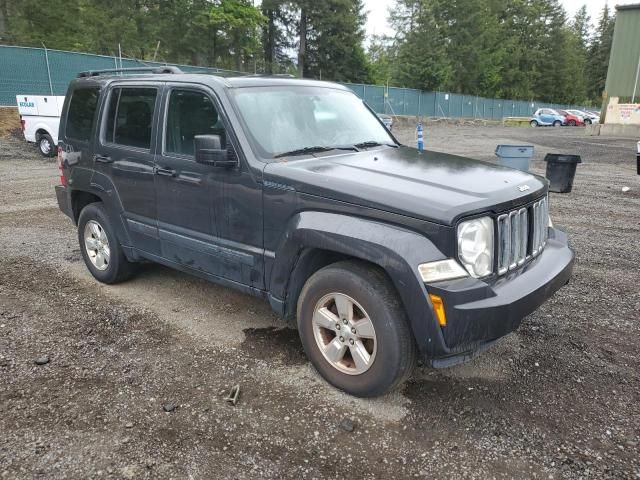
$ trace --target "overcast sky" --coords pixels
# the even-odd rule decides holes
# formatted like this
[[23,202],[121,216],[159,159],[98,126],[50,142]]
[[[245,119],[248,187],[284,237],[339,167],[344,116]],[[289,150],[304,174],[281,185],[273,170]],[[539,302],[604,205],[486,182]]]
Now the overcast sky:
[[[365,9],[369,11],[367,18],[367,35],[378,34],[392,34],[386,21],[388,8],[395,3],[391,0],[365,0]],[[560,0],[568,14],[572,16],[582,5],[586,4],[593,23],[597,22],[601,11],[606,2],[611,8],[619,4],[636,3],[640,0],[602,0]]]

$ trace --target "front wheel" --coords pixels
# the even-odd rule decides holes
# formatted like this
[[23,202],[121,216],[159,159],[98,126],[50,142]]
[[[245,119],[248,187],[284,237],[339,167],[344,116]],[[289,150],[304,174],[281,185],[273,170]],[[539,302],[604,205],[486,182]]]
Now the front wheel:
[[530,122],[530,126],[533,127],[538,127],[538,122],[535,120],[531,120]]
[[586,124],[584,125],[591,125],[592,123],[593,122],[589,119],[585,119],[584,123]]
[[554,121],[553,124],[554,127],[558,127],[562,126],[562,122],[558,121]]
[[51,157],[55,155],[55,147],[54,142],[52,138],[49,134],[41,134],[38,140],[38,147],[41,154],[45,157]]
[[576,126],[576,121],[574,120],[570,120],[569,122],[569,126]]
[[355,261],[344,261],[323,268],[309,278],[300,294],[297,311],[299,333],[305,352],[316,369],[329,383],[350,394],[360,397],[371,397],[380,395],[400,384],[409,377],[416,363],[416,347],[402,306],[397,294],[384,272],[377,267]]

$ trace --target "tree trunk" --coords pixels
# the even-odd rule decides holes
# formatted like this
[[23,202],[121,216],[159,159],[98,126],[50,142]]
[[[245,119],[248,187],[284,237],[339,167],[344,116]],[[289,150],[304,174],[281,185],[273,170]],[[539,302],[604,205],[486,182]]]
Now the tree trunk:
[[235,53],[235,71],[242,71],[242,59],[243,51],[242,53],[240,33],[236,28],[233,35],[234,40],[233,41]]
[[265,44],[264,48],[265,58],[265,73],[269,74],[273,74],[273,66],[275,46],[275,13],[273,9],[270,9],[265,12],[268,19],[267,32]]
[[306,11],[302,7],[301,11],[299,31],[299,42],[298,65],[298,75],[301,79],[304,75],[304,71],[306,58],[306,49],[307,17]]
[[8,0],[0,0],[0,41],[1,39],[4,44],[6,40],[6,35],[8,28],[7,24],[8,18]]

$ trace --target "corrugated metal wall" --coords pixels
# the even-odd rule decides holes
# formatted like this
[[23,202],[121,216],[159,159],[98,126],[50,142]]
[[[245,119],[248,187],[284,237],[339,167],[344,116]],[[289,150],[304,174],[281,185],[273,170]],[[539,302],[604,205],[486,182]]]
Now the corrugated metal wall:
[[[345,84],[377,112],[398,115],[463,118],[500,119],[507,116],[529,116],[538,108],[544,107],[559,108],[571,108],[571,106],[533,102],[493,99],[443,92],[430,92],[411,89],[359,84]],[[51,75],[51,93],[48,76],[45,50],[41,48],[33,48],[6,46],[0,46],[0,105],[15,106],[15,96],[19,94],[32,95],[65,95],[68,83],[81,71],[115,68],[119,67],[119,60],[113,57],[54,50],[48,50],[49,67]],[[159,66],[164,64],[127,59],[122,59],[122,67]],[[211,73],[234,73],[229,71],[204,67],[178,65],[183,71],[205,71]]]
[[[612,47],[610,57],[605,89],[609,96],[622,97],[631,97],[633,93],[640,53],[640,5],[633,6],[618,6],[617,10]],[[640,93],[640,84],[637,89],[636,94]]]

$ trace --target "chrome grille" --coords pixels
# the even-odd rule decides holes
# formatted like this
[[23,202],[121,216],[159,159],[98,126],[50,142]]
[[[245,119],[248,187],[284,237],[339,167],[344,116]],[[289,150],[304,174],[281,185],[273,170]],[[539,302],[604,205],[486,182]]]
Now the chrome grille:
[[546,197],[525,208],[521,208],[499,216],[497,220],[498,232],[498,275],[503,274],[520,266],[529,258],[537,256],[545,246],[548,234],[548,201]]

